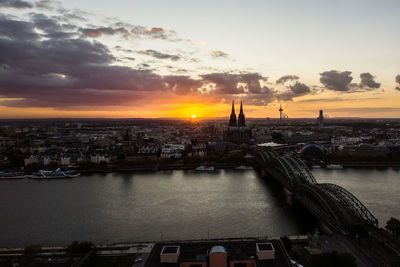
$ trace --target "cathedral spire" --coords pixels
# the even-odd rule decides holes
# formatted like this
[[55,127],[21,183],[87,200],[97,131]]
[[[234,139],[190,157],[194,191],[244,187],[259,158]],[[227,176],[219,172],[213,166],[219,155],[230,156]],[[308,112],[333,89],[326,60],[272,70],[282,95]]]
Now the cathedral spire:
[[234,106],[234,102],[232,99],[232,109],[230,117],[229,126],[237,126],[236,116]]
[[238,119],[238,126],[241,127],[245,127],[245,116],[243,111],[242,102],[241,100],[240,111]]

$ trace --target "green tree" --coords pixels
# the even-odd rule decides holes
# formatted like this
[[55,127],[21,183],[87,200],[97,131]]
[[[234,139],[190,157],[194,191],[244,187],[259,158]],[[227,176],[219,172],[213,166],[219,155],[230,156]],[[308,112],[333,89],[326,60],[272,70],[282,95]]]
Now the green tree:
[[394,235],[397,237],[395,238],[399,237],[400,233],[400,220],[397,219],[393,217],[391,217],[386,223],[386,224],[385,228]]

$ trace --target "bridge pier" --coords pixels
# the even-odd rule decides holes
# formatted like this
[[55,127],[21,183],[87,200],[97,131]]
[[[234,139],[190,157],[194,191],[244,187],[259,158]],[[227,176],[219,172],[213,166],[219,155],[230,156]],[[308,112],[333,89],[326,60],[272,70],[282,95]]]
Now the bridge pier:
[[333,233],[333,232],[329,227],[329,226],[322,221],[320,220],[318,220],[318,227],[322,233],[329,234],[327,235],[332,235]]
[[288,205],[289,204],[290,206],[294,206],[295,202],[295,199],[292,193],[293,192],[290,192],[287,188],[283,187],[284,191],[285,198]]

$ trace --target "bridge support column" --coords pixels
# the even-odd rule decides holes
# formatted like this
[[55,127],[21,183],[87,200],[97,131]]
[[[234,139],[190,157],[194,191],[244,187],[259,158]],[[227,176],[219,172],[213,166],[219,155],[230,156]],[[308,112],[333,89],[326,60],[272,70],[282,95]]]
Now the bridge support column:
[[288,205],[293,206],[295,201],[295,198],[294,198],[292,193],[286,188],[284,186],[284,191],[285,197],[287,204],[290,204]]
[[327,226],[329,225],[327,225],[320,220],[319,219],[319,223],[318,227],[321,231],[322,233],[329,234],[329,235],[333,234],[333,231]]

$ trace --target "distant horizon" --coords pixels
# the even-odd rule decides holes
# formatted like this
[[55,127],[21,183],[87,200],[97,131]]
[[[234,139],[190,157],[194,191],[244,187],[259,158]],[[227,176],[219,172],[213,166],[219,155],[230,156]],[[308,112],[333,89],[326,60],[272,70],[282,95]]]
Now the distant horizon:
[[[197,117],[194,119],[190,117],[184,118],[186,117],[36,117],[34,118],[0,118],[0,121],[15,120],[101,120],[105,119],[116,120],[184,120],[188,121],[205,120],[229,120],[229,117]],[[325,117],[325,120],[330,121],[328,120],[335,119],[347,119],[352,120],[352,119],[375,120],[380,120],[378,119],[387,120],[400,120],[400,117]],[[275,120],[279,120],[279,117],[246,117],[246,120],[264,120],[268,119]],[[307,119],[312,120],[317,118],[317,116],[313,117],[300,117],[286,118],[283,120],[296,120]]]
[[194,3],[180,0],[167,2],[161,0],[145,1],[116,1],[42,0],[0,1],[0,116],[4,118],[91,117],[117,118],[138,117],[150,118],[223,117],[229,113],[232,100],[244,102],[244,110],[247,117],[261,117],[275,116],[280,103],[288,117],[305,118],[312,117],[322,108],[329,117],[398,118],[400,113],[400,80],[399,19],[400,1],[388,0],[382,4],[373,0],[337,1],[321,0],[299,1],[270,1],[257,0],[247,3],[240,1],[214,1],[206,0]]

